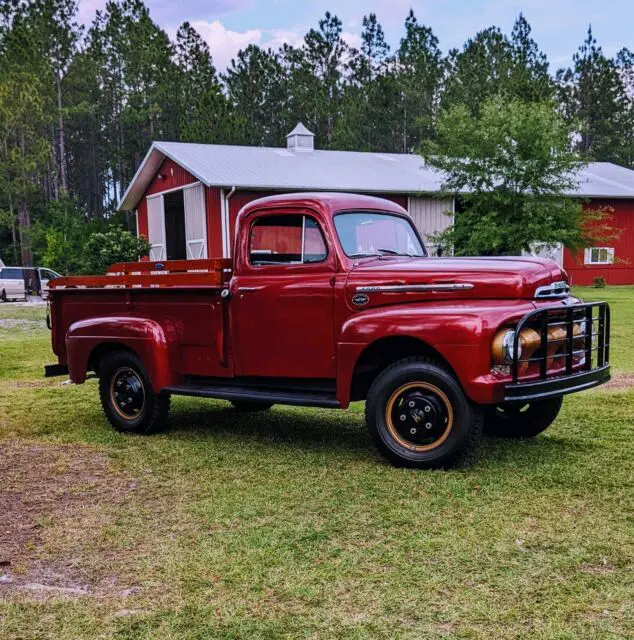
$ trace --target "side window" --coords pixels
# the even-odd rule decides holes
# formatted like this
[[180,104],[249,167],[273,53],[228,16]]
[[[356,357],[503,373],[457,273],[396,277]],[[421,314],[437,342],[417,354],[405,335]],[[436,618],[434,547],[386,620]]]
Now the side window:
[[317,222],[311,216],[299,215],[278,215],[264,216],[255,221],[251,228],[250,238],[249,257],[251,264],[255,265],[278,264],[302,264],[322,262],[327,258],[327,249],[323,235]]
[[2,279],[13,280],[24,280],[24,275],[22,269],[18,268],[4,268],[1,273]]

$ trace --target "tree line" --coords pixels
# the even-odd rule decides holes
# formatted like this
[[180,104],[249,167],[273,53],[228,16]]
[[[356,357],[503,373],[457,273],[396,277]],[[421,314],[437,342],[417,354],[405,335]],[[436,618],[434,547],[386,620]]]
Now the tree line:
[[91,234],[130,226],[129,219],[115,212],[116,205],[153,140],[174,140],[207,143],[281,146],[298,120],[315,132],[317,148],[386,152],[417,152],[438,142],[439,122],[456,108],[475,120],[491,102],[544,105],[564,123],[571,147],[582,158],[634,166],[634,54],[624,47],[614,58],[605,54],[589,29],[569,68],[554,70],[532,36],[529,21],[521,14],[508,35],[494,25],[475,34],[462,47],[443,52],[432,27],[420,22],[412,11],[405,17],[401,41],[392,49],[375,14],[363,17],[360,47],[351,47],[343,38],[341,19],[328,11],[297,47],[286,44],[277,50],[251,45],[239,52],[226,71],[216,70],[208,45],[187,21],[180,26],[173,41],[154,21],[142,0],[111,0],[89,25],[79,24],[77,0],[1,0],[0,11],[0,256],[7,263],[33,264],[33,260],[67,272],[81,270],[77,251]]

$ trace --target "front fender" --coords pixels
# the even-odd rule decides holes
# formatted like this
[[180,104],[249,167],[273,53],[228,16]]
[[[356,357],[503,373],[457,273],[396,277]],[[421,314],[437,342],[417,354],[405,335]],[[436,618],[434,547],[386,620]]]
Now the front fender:
[[109,345],[120,345],[133,351],[141,359],[150,379],[154,391],[158,392],[163,388],[180,382],[179,373],[174,366],[177,361],[178,332],[175,327],[168,323],[162,324],[147,318],[125,316],[127,317],[95,317],[79,321],[70,325],[65,338],[67,351],[70,379],[76,383],[83,383],[85,379],[90,357],[94,350]]
[[365,349],[377,340],[393,337],[407,337],[417,339],[440,354],[453,370],[468,396],[476,402],[489,403],[494,401],[494,393],[482,385],[483,377],[487,379],[490,373],[490,344],[495,330],[509,318],[516,318],[533,309],[533,304],[525,300],[438,302],[422,304],[402,304],[370,309],[357,313],[346,320],[343,324],[338,345],[338,398],[344,407],[348,404],[352,379],[357,361]]

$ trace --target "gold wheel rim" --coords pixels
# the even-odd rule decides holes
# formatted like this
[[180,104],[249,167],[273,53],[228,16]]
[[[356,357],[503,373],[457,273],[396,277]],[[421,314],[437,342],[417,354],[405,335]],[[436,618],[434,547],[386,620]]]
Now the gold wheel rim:
[[[111,405],[117,414],[125,420],[134,420],[143,414],[145,407],[145,391],[141,377],[135,370],[129,367],[121,367],[113,373],[110,381],[109,392]],[[123,391],[118,387],[118,382],[126,379],[130,382],[137,382],[139,389],[136,393],[141,393],[141,406],[136,411],[126,412],[119,395]],[[138,401],[130,406],[138,406]]]
[[[434,385],[423,382],[412,382],[401,386],[394,391],[391,395],[386,406],[385,414],[386,424],[391,435],[398,444],[412,451],[419,452],[431,451],[444,443],[450,434],[453,424],[454,419],[452,406],[448,398],[444,392]],[[394,406],[396,402],[401,396],[409,391],[415,389],[420,389],[431,392],[439,398],[445,407],[447,417],[445,428],[439,438],[429,444],[422,445],[407,440],[399,433],[394,424],[392,417]]]

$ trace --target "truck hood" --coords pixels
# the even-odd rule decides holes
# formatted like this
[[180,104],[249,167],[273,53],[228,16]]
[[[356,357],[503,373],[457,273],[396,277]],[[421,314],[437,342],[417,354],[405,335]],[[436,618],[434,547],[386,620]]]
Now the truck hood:
[[358,262],[350,272],[346,284],[347,299],[354,308],[423,300],[468,299],[534,299],[537,288],[567,280],[565,272],[552,260],[529,257],[457,258],[417,258],[383,257]]

